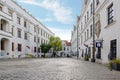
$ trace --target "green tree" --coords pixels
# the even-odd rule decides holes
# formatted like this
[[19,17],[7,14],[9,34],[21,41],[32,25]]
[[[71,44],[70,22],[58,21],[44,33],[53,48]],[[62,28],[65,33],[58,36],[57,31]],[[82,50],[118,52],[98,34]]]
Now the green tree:
[[41,44],[40,48],[41,46],[41,52],[44,53],[44,58],[45,56],[45,54],[51,49],[51,45],[47,44]]
[[52,46],[53,50],[53,55],[51,55],[55,57],[57,51],[60,51],[62,48],[62,42],[60,38],[58,37],[51,36],[49,40],[49,44]]

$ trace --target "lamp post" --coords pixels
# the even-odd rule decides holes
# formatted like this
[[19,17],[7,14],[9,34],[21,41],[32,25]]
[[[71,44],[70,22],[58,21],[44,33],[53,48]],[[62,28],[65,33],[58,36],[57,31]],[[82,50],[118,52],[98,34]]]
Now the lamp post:
[[91,62],[95,62],[95,0],[93,0],[93,50]]

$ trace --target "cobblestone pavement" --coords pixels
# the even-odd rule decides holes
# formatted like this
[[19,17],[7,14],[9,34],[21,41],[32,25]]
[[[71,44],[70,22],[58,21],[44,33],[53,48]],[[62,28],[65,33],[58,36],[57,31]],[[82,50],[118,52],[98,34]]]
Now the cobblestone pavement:
[[51,58],[46,59],[32,59],[14,60],[6,61],[0,60],[0,80],[120,80],[120,72],[115,71],[111,71],[106,67],[102,65],[94,63],[82,61],[81,60],[66,58]]

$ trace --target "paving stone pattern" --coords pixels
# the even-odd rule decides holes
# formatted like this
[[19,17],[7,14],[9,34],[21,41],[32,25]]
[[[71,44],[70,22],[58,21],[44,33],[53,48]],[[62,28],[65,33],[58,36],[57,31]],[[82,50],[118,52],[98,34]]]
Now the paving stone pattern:
[[79,59],[65,58],[49,58],[47,59],[31,59],[13,60],[0,60],[0,80],[120,80],[120,72],[116,71],[111,71],[106,67],[102,65],[85,61],[83,61]]

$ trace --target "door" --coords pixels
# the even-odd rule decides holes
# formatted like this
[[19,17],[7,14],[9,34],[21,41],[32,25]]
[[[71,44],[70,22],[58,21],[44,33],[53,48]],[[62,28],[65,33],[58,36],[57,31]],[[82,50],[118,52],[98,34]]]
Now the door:
[[112,40],[110,44],[110,49],[112,57],[112,59],[116,59],[117,51],[117,40],[115,39],[116,40]]

